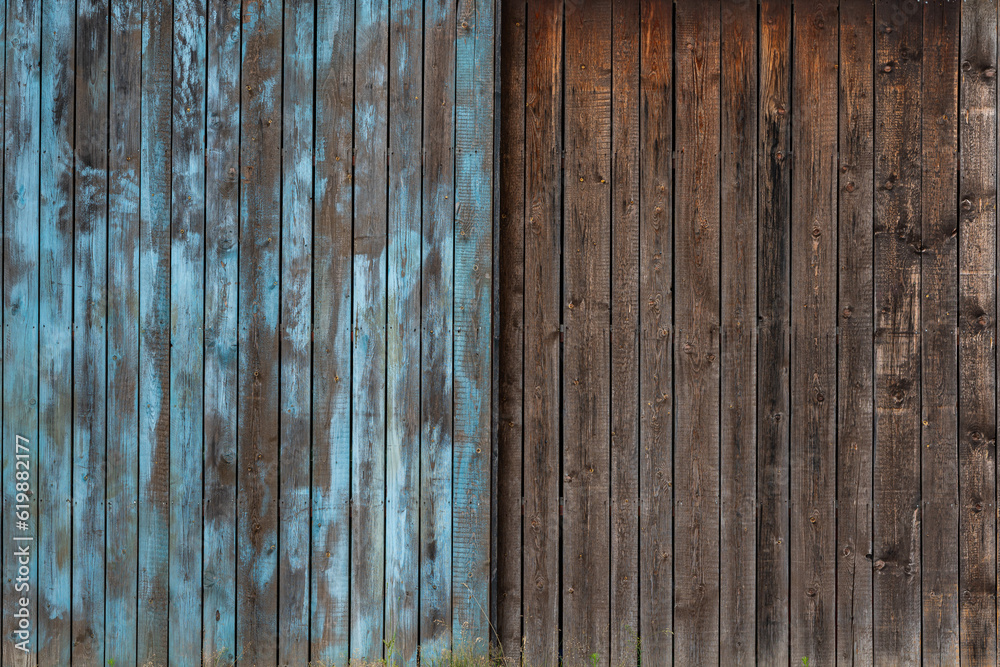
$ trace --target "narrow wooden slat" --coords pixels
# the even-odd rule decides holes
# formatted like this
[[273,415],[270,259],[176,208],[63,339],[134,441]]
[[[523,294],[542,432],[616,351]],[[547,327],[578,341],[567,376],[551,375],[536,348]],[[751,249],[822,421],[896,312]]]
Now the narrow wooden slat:
[[278,575],[278,663],[282,665],[308,664],[309,660],[310,578],[310,470],[312,355],[312,293],[314,56],[314,3],[310,0],[287,0],[284,4],[284,54],[283,67],[281,187],[282,206],[281,225],[280,385]]
[[280,0],[262,0],[243,5],[242,38],[240,171],[239,325],[238,448],[236,623],[237,660],[259,666],[277,664],[278,581],[279,345],[281,198],[282,4]]
[[607,666],[610,658],[610,538],[607,514],[610,500],[611,325],[612,129],[612,3],[597,0],[579,5],[566,15],[564,111],[565,115],[563,189],[563,310],[564,334],[562,391],[564,532],[562,542],[562,657],[565,662],[583,664],[589,660]]
[[387,258],[387,83],[389,6],[378,0],[361,0],[355,4],[355,134],[353,274],[354,294],[353,335],[352,489],[351,522],[351,659],[378,660],[383,656],[385,561],[385,457]]
[[925,664],[950,665],[959,664],[959,552],[957,527],[960,523],[958,460],[958,363],[956,318],[958,311],[958,207],[958,83],[959,73],[960,3],[935,0],[923,6],[923,48],[921,228],[921,350],[922,382],[921,408],[922,586],[922,657]]
[[85,0],[77,4],[76,116],[74,299],[74,382],[73,553],[72,622],[74,641],[72,661],[85,664],[104,664],[105,592],[105,476],[107,359],[108,125],[108,3],[104,0]]
[[561,220],[560,190],[562,139],[562,64],[563,0],[529,0],[527,7],[526,40],[525,174],[524,361],[523,540],[522,571],[523,662],[543,667],[558,664],[559,627],[550,620],[558,618],[560,590],[559,559],[560,523],[560,403],[559,376],[561,308],[560,304]]
[[109,156],[109,282],[107,370],[108,398],[107,487],[105,588],[107,620],[103,639],[109,660],[129,664],[136,663],[138,534],[137,512],[138,490],[138,412],[139,302],[134,288],[139,278],[139,216],[141,64],[141,3],[131,2],[118,6],[111,21]]
[[758,340],[757,481],[758,494],[757,577],[757,659],[764,664],[787,664],[789,660],[789,513],[790,413],[791,217],[791,5],[783,0],[763,0],[760,6],[760,45],[758,122],[759,160],[758,314],[759,322]]
[[961,600],[960,613],[960,656],[963,664],[992,664],[997,661],[996,568],[996,356],[996,267],[997,37],[997,6],[992,2],[974,1],[962,3],[960,51],[959,162],[958,289],[959,319],[958,346],[959,402],[959,563]]
[[792,95],[795,113],[791,143],[795,152],[791,185],[791,318],[792,336],[791,365],[790,546],[790,657],[793,662],[806,658],[815,665],[831,663],[835,657],[836,443],[837,208],[838,2],[810,0],[794,5],[793,32]]
[[874,345],[875,379],[874,537],[873,617],[875,659],[895,663],[914,663],[920,660],[920,430],[920,237],[921,135],[920,131],[922,24],[919,18],[900,24],[891,8],[879,4],[876,9],[875,66],[875,213],[874,217],[875,335]]
[[5,66],[4,83],[12,89],[4,96],[3,227],[3,436],[4,575],[2,665],[36,665],[38,649],[32,616],[37,614],[38,571],[34,545],[38,534],[37,472],[39,369],[40,136],[40,50],[41,8],[39,0],[31,0],[11,6],[4,19]]
[[170,467],[169,607],[168,612],[169,664],[175,666],[195,664],[202,655],[202,614],[192,612],[200,608],[202,600],[203,545],[202,540],[202,490],[203,444],[205,252],[205,186],[207,6],[204,0],[176,0],[174,9],[172,134],[170,332]]
[[318,0],[316,5],[315,144],[313,262],[313,445],[312,460],[311,659],[341,666],[347,661],[349,636],[351,433],[352,354],[351,350],[352,308],[352,248],[354,61],[354,5],[336,0]]
[[239,182],[240,41],[231,37],[240,30],[240,0],[210,0],[208,5],[205,194],[205,290],[204,425],[204,491],[202,629],[202,660],[228,664],[236,659],[236,565],[237,387],[238,341],[237,320],[239,265]]
[[639,493],[638,384],[639,362],[639,241],[640,186],[639,173],[640,3],[632,0],[613,1],[612,116],[611,284],[610,469],[611,533],[610,538],[610,634],[609,665],[638,664],[639,654],[638,597]]
[[137,658],[141,665],[166,666],[168,659],[168,628],[169,472],[170,257],[172,58],[172,3],[167,0],[156,0],[143,6],[140,185],[140,264],[139,297],[140,317],[139,382],[139,562],[138,599],[143,601],[138,612]]
[[401,665],[416,665],[418,637],[420,448],[421,444],[420,373],[421,270],[422,258],[421,218],[422,198],[422,124],[423,22],[422,3],[411,0],[396,0],[390,8],[389,93],[388,267],[388,296],[386,346],[386,501],[385,550],[386,558],[385,629],[391,644],[391,659]]
[[672,116],[673,4],[665,0],[643,0],[641,7],[640,46],[639,189],[639,318],[640,334],[639,401],[640,475],[639,630],[643,664],[668,664],[673,654],[673,519],[672,515],[673,445],[673,252],[673,207]]
[[[455,173],[453,144],[454,138],[456,4],[447,0],[438,0],[424,5],[423,90],[423,138],[421,320],[420,441],[420,559],[419,622],[420,658],[432,664],[443,657],[452,644],[452,587],[453,343]],[[517,517],[520,513],[520,486],[517,491]]]
[[[71,657],[71,561],[62,555],[69,552],[72,536],[72,447],[73,385],[65,379],[72,378],[73,272],[73,206],[75,73],[63,64],[75,61],[75,0],[48,0],[42,3],[41,78],[41,159],[40,260],[39,305],[41,343],[39,347],[39,424],[37,485],[39,509],[46,516],[38,528],[38,664],[69,664]],[[4,14],[0,14],[0,34],[6,35]]]
[[683,0],[676,4],[675,45],[676,106],[675,129],[675,275],[684,279],[675,284],[675,374],[676,408],[674,498],[674,661],[683,664],[707,664],[719,661],[719,545],[720,301],[720,185],[718,179],[720,139],[720,4]]
[[720,659],[723,664],[748,664],[753,662],[756,642],[756,442],[757,186],[756,173],[758,48],[757,43],[756,4],[740,0],[723,0],[721,36],[721,209],[721,271],[722,345],[720,512]]
[[454,429],[453,514],[453,637],[464,637],[474,655],[485,655],[489,648],[491,507],[492,415],[492,322],[494,93],[495,41],[494,0],[458,0],[456,23],[456,96],[455,119],[456,182],[454,342]]
[[842,0],[840,18],[840,75],[839,134],[840,168],[838,202],[839,266],[838,416],[837,501],[837,661],[846,664],[871,664],[874,660],[872,642],[872,493],[873,431],[873,221],[873,32],[873,4],[864,0]]

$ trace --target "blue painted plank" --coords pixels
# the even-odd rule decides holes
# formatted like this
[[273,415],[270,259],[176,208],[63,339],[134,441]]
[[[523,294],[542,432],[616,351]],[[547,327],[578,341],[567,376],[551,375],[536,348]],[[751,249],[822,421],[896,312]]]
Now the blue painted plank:
[[385,465],[387,254],[387,79],[389,7],[385,0],[359,0],[356,4],[355,31],[355,136],[353,273],[354,291],[352,446],[351,624],[350,655],[353,660],[379,660],[383,655],[384,619],[383,615],[385,560]]
[[[5,82],[11,92],[4,98],[3,265],[3,504],[4,575],[2,665],[35,665],[37,646],[31,626],[37,607],[37,560],[32,553],[37,535],[37,478],[39,325],[39,220],[40,92],[39,60],[41,7],[39,0],[28,0],[11,6],[6,16]],[[22,562],[21,548],[28,550],[27,563]],[[22,628],[20,622],[23,613],[29,626]]]
[[42,5],[41,116],[41,180],[40,283],[39,288],[40,334],[45,342],[39,349],[39,399],[38,482],[39,504],[46,517],[40,526],[38,544],[39,603],[38,611],[38,664],[63,665],[70,663],[71,641],[70,617],[72,513],[72,385],[64,380],[72,375],[73,263],[73,135],[74,71],[63,64],[75,61],[75,0],[46,0]]
[[476,655],[488,652],[489,600],[491,412],[491,356],[493,180],[494,1],[490,0],[460,0],[458,4],[456,59],[456,182],[454,353],[454,528],[453,631],[456,641],[465,642]]
[[278,662],[283,665],[307,664],[309,660],[310,459],[312,298],[313,150],[314,5],[312,0],[287,0],[285,7],[285,47],[283,69],[283,117],[281,268],[282,277],[281,312],[280,457],[278,649]]
[[279,354],[278,327],[280,291],[280,196],[282,7],[280,0],[260,0],[244,4],[242,28],[240,246],[239,334],[238,487],[237,649],[239,661],[260,666],[277,663],[278,460],[279,418],[278,410]]
[[205,0],[175,0],[173,28],[172,177],[171,199],[170,346],[170,463],[169,605],[168,612],[169,664],[180,667],[200,662],[202,638],[201,614],[190,613],[200,606],[202,593],[202,483],[203,449],[204,281],[206,70],[207,29]]
[[421,301],[420,466],[420,626],[421,660],[436,664],[452,647],[452,459],[453,309],[455,182],[454,170],[455,40],[456,3],[446,0],[434,0],[425,4],[423,105],[424,141]]
[[237,341],[239,176],[240,36],[241,0],[208,0],[206,183],[205,279],[204,433],[203,620],[203,660],[211,664],[232,665],[236,656],[236,493]]
[[138,513],[139,535],[139,600],[137,654],[139,665],[167,665],[168,637],[164,629],[168,627],[169,475],[169,410],[170,242],[171,169],[170,156],[172,62],[172,3],[168,0],[152,0],[143,6],[142,48],[140,212],[140,263],[139,294],[140,312],[139,387],[139,496]]
[[389,643],[386,658],[400,665],[417,665],[419,576],[420,406],[421,224],[422,104],[423,19],[421,1],[397,0],[391,3],[390,26],[388,128],[389,135],[388,230],[388,294],[386,354],[387,385],[386,404],[386,503],[385,548],[386,560],[385,629]]
[[312,474],[311,655],[314,661],[340,666],[347,662],[350,621],[349,598],[350,576],[351,404],[352,373],[351,332],[352,303],[352,245],[354,65],[354,4],[337,0],[318,0],[316,11],[316,71],[313,284],[313,431]]
[[113,4],[111,17],[109,159],[109,253],[107,455],[106,561],[105,565],[106,619],[104,642],[108,659],[120,664],[134,664],[136,660],[138,533],[137,515],[138,451],[138,377],[139,337],[138,296],[134,289],[139,277],[139,203],[141,20],[141,2],[133,1]]
[[108,181],[108,3],[104,0],[83,0],[77,4],[76,118],[74,312],[73,549],[72,619],[74,642],[72,657],[74,662],[85,664],[104,664],[105,578],[105,479],[107,348],[107,251],[108,229],[107,205]]

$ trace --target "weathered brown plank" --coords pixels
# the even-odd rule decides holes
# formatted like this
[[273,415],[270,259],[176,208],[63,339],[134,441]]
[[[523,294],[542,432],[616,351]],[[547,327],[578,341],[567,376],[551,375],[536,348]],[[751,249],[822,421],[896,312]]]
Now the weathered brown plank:
[[748,664],[753,662],[756,643],[756,446],[757,185],[756,174],[758,45],[757,41],[756,4],[740,0],[722,0],[721,55],[721,272],[722,345],[720,510],[720,659],[723,664]]
[[874,650],[877,661],[912,664],[920,659],[920,404],[920,215],[921,151],[920,130],[922,23],[918,18],[900,23],[893,7],[879,4],[876,8],[875,67],[875,213],[874,217],[875,335],[874,347],[875,377],[874,539]]
[[961,3],[945,0],[933,0],[923,5],[923,48],[921,228],[921,350],[922,382],[921,409],[922,583],[922,643],[924,664],[951,665],[959,663],[959,552],[957,527],[960,522],[958,460],[958,357],[956,319],[958,311],[958,209],[958,97],[960,17]]
[[641,4],[639,158],[640,162],[639,285],[640,366],[639,370],[640,440],[640,479],[639,626],[644,664],[666,664],[671,660],[673,644],[673,523],[672,519],[673,441],[673,304],[672,115],[673,4],[667,0],[644,0]]
[[527,5],[523,3],[507,3],[501,17],[503,55],[501,59],[500,158],[500,243],[496,250],[500,290],[499,310],[498,385],[498,487],[496,510],[498,518],[497,579],[498,598],[497,631],[501,648],[506,658],[520,665],[522,626],[522,503],[525,390],[524,380],[525,284],[525,184],[526,16]]
[[638,664],[638,545],[638,520],[639,462],[638,417],[639,220],[639,82],[640,3],[631,1],[613,2],[612,120],[611,281],[611,411],[611,447],[610,624],[610,665]]
[[559,643],[558,615],[560,594],[559,561],[560,519],[560,406],[559,399],[561,215],[560,194],[562,135],[562,64],[563,0],[529,0],[527,22],[525,181],[525,222],[524,385],[524,495],[523,594],[524,662],[545,666],[557,664]]
[[872,491],[873,429],[873,309],[873,116],[873,4],[864,0],[842,0],[840,26],[840,175],[838,200],[839,268],[838,413],[837,616],[837,661],[846,664],[872,664]]
[[760,9],[760,43],[758,128],[759,160],[758,319],[758,426],[757,455],[758,477],[757,598],[757,658],[765,664],[784,664],[788,663],[789,619],[789,524],[790,304],[791,89],[791,5],[783,0],[763,0]]
[[795,662],[804,657],[814,664],[833,663],[835,653],[836,421],[837,229],[836,206],[837,191],[838,7],[836,1],[809,0],[794,5],[793,38],[794,49],[792,68],[792,94],[795,116],[792,128],[793,163],[791,189],[791,322],[792,332],[791,369],[790,578],[790,659]]
[[719,661],[719,564],[720,286],[720,222],[718,173],[720,141],[720,3],[682,0],[676,4],[675,27],[676,116],[675,227],[674,247],[675,275],[684,279],[675,284],[675,391],[676,399],[674,580],[674,661],[681,664],[710,664]]
[[997,4],[983,0],[962,2],[960,54],[961,69],[959,119],[960,152],[958,249],[959,265],[958,303],[959,307],[958,357],[959,389],[959,520],[961,615],[960,657],[963,664],[995,664],[997,660],[996,569],[996,357],[996,280],[997,20]]
[[610,561],[608,510],[610,478],[610,335],[611,229],[610,191],[612,132],[612,12],[611,1],[594,1],[578,5],[566,15],[565,50],[565,157],[563,179],[563,309],[564,335],[562,389],[563,453],[562,660],[580,663],[595,656],[598,665],[609,665]]

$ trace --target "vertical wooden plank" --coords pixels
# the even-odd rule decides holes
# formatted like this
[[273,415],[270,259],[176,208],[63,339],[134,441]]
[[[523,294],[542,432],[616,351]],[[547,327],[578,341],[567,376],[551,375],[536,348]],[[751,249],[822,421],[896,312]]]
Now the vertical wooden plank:
[[389,6],[381,0],[362,0],[356,3],[355,31],[355,111],[354,232],[353,395],[352,430],[351,659],[378,660],[383,654],[384,621],[385,511],[385,439],[387,255],[387,79]]
[[921,348],[922,382],[921,409],[922,585],[922,657],[925,664],[948,665],[959,664],[959,552],[957,527],[960,523],[958,461],[958,363],[956,319],[958,311],[958,211],[956,205],[958,194],[958,96],[960,20],[961,3],[935,0],[923,6],[923,48],[921,230]]
[[610,665],[638,664],[638,617],[639,475],[638,406],[639,366],[638,349],[639,287],[639,213],[640,209],[639,152],[640,3],[631,0],[613,2],[612,123],[611,279],[610,476],[611,525],[610,546]]
[[240,39],[241,0],[209,0],[207,47],[205,216],[209,224],[205,227],[204,438],[204,524],[203,531],[202,658],[224,664],[232,663],[236,656],[236,525],[238,336],[237,323],[239,252],[238,234],[239,198]]
[[758,490],[757,584],[757,659],[764,664],[787,664],[789,660],[789,548],[790,381],[791,247],[791,5],[784,0],[762,0],[760,7],[760,46],[758,132],[759,149],[758,284],[759,323],[758,340],[757,480]]
[[959,280],[958,290],[959,316],[959,472],[960,542],[959,563],[961,599],[960,661],[969,664],[992,664],[997,661],[996,572],[996,416],[995,412],[996,346],[996,283],[997,27],[997,7],[993,2],[972,1],[962,3],[960,56],[961,68],[959,123],[960,150],[959,179],[960,208],[958,234]]
[[673,168],[673,3],[666,0],[644,0],[641,4],[639,131],[640,188],[639,255],[640,360],[639,377],[640,431],[640,480],[639,627],[643,664],[667,664],[673,657],[673,505],[672,492],[673,470],[673,230],[672,226]]
[[[453,418],[453,342],[455,174],[454,139],[455,117],[455,57],[456,3],[446,0],[424,3],[423,88],[423,140],[421,317],[420,510],[420,548],[419,633],[422,662],[440,660],[452,645],[452,538]],[[518,483],[516,514],[520,531],[520,487]],[[520,561],[520,549],[507,555]]]
[[168,0],[153,0],[143,5],[140,186],[140,265],[139,298],[140,311],[139,392],[139,600],[143,601],[138,614],[138,664],[158,666],[168,664],[168,638],[164,628],[168,628],[169,486],[170,247],[171,174],[172,2]]
[[134,289],[139,277],[139,202],[141,59],[141,2],[124,2],[114,5],[111,17],[109,159],[109,281],[107,375],[108,390],[107,497],[107,534],[105,583],[107,620],[104,639],[108,659],[128,665],[136,662],[138,534],[137,514],[138,488],[138,402],[139,310],[138,295]]
[[204,289],[206,92],[207,8],[204,0],[177,0],[174,7],[173,42],[171,227],[170,342],[170,479],[169,606],[168,612],[169,664],[177,666],[197,663],[202,655],[202,614],[191,613],[202,603],[202,499],[204,360]]
[[278,393],[281,209],[281,104],[282,4],[280,0],[255,0],[243,6],[241,96],[241,140],[239,338],[237,541],[237,648],[239,661],[260,666],[276,663],[277,655],[278,468],[279,430]]
[[543,666],[558,664],[559,628],[551,620],[559,618],[560,573],[559,556],[560,526],[560,404],[559,375],[560,366],[561,202],[563,0],[529,0],[527,7],[525,181],[524,356],[523,563],[523,662]]
[[565,157],[563,177],[563,305],[564,339],[562,384],[564,529],[562,560],[562,660],[577,664],[596,659],[598,665],[609,665],[610,640],[608,624],[610,616],[610,541],[608,515],[610,483],[611,341],[611,279],[612,59],[612,2],[596,1],[575,6],[566,16],[565,49]]
[[474,655],[487,654],[489,647],[491,496],[492,425],[492,318],[494,94],[495,39],[494,0],[459,0],[456,21],[456,175],[454,371],[453,570],[453,637],[465,636]]
[[104,586],[105,552],[105,476],[107,359],[108,123],[108,89],[109,7],[106,0],[83,0],[77,3],[77,75],[75,193],[74,313],[74,405],[73,556],[72,619],[74,642],[72,658],[75,663],[104,664],[105,591]]
[[874,131],[873,102],[873,3],[862,0],[842,0],[840,16],[840,81],[839,126],[840,171],[838,197],[839,271],[838,407],[837,512],[837,661],[846,664],[871,664],[874,659],[872,641],[872,496],[873,426],[873,188]]
[[895,663],[913,663],[920,660],[920,441],[920,226],[921,149],[920,132],[922,21],[917,18],[903,22],[889,5],[876,6],[875,68],[875,215],[874,219],[875,287],[875,435],[877,444],[874,462],[874,651],[877,660]]
[[683,664],[705,664],[719,661],[719,503],[720,257],[719,160],[720,138],[720,4],[682,0],[676,4],[675,46],[676,99],[675,274],[679,279],[675,296],[676,432],[674,483],[675,494],[674,587],[674,661]]
[[[3,261],[3,503],[4,573],[2,665],[35,665],[37,660],[36,636],[32,627],[38,610],[37,599],[38,568],[34,552],[38,525],[37,476],[39,337],[40,165],[40,79],[39,75],[41,6],[37,0],[12,5],[5,17],[4,81],[11,93],[4,96]],[[22,617],[30,626],[21,628]]]
[[756,4],[741,0],[723,0],[721,35],[721,201],[720,205],[722,345],[720,511],[720,659],[723,664],[749,664],[753,661],[756,643],[756,386],[757,186],[756,173],[758,48],[757,43]]
[[388,288],[386,342],[386,498],[385,551],[386,557],[385,630],[392,643],[392,660],[402,665],[417,665],[419,569],[420,414],[420,325],[422,244],[421,233],[422,181],[422,118],[423,22],[422,4],[411,0],[395,0],[390,7],[389,91],[388,222]]
[[318,0],[316,5],[315,144],[313,270],[313,443],[312,466],[311,659],[341,666],[347,661],[349,646],[350,527],[352,379],[351,325],[352,311],[352,242],[354,66],[354,3],[331,0]]
[[790,660],[806,659],[818,665],[832,662],[835,656],[836,444],[837,208],[838,5],[836,1],[810,0],[794,6],[792,84],[795,113],[791,139],[796,158],[792,169],[791,238],[791,320],[792,334],[791,401],[790,540]]
[[315,3],[310,0],[285,1],[282,116],[283,146],[281,176],[282,211],[281,215],[280,416],[278,607],[278,663],[282,665],[308,664],[309,660],[310,595],[309,591],[310,527],[310,470],[312,354],[312,305],[313,164],[314,22]]
[[[41,72],[41,130],[40,279],[39,283],[40,333],[45,344],[39,344],[39,423],[37,488],[39,496],[39,511],[45,514],[38,533],[38,664],[69,664],[71,657],[71,624],[72,452],[73,386],[65,378],[72,378],[73,272],[73,213],[75,72],[64,63],[75,62],[75,0],[48,0],[42,3]],[[0,34],[5,35],[5,15],[0,13]]]

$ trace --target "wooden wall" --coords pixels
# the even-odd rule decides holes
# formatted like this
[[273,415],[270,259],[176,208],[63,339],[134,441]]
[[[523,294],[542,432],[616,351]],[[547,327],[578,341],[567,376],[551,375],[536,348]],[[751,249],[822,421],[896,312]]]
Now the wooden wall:
[[[429,659],[464,641],[485,652],[490,598],[494,109],[496,8],[491,0],[17,0],[1,11],[3,112],[3,665],[335,665],[392,654],[398,664],[416,664],[418,641]],[[27,652],[17,649],[16,538],[34,544],[27,577],[32,615]],[[31,493],[19,498],[16,438],[28,439]],[[22,527],[13,513],[26,503],[31,519]]]
[[523,655],[530,664],[635,665],[706,664],[997,664],[997,4],[989,1],[775,0],[510,0],[503,13],[499,306],[498,633],[508,656]]

